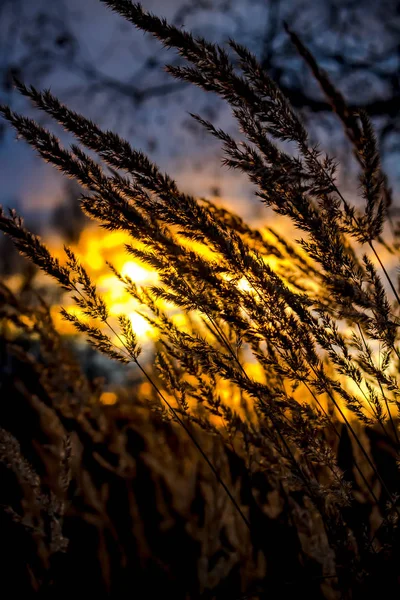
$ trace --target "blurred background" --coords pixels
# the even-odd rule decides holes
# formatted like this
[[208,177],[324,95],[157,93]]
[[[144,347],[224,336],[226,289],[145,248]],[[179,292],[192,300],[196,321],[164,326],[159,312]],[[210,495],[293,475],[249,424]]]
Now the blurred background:
[[[13,76],[39,88],[48,88],[72,108],[127,138],[135,148],[142,150],[174,177],[185,191],[214,199],[259,226],[274,222],[282,234],[288,234],[285,222],[279,223],[255,197],[245,178],[221,167],[221,154],[217,143],[195,124],[187,112],[197,113],[237,135],[236,127],[226,106],[211,94],[173,80],[163,69],[166,63],[179,64],[180,58],[108,10],[97,0],[0,0],[0,101],[46,125],[45,117],[31,109],[13,88]],[[232,0],[143,0],[144,7],[212,41],[223,43],[231,37],[246,45],[257,55],[266,71],[279,85],[306,122],[314,141],[338,158],[340,183],[355,200],[357,191],[356,165],[340,125],[284,30],[283,22],[287,22],[314,54],[351,106],[364,108],[372,118],[379,138],[383,160],[394,194],[391,217],[397,218],[400,177],[400,1],[391,0]],[[134,304],[116,283],[106,266],[106,259],[138,283],[152,283],[155,275],[128,258],[123,249],[125,238],[121,233],[106,233],[87,221],[79,209],[79,187],[68,181],[40,159],[23,143],[15,141],[15,132],[0,122],[0,205],[16,208],[33,230],[41,234],[54,254],[61,256],[64,243],[70,244],[81,258],[116,314],[122,312],[128,313],[145,346],[151,342],[151,332],[146,322],[136,314]],[[58,306],[69,302],[14,251],[7,239],[0,237],[0,275],[15,292],[34,286],[44,295],[59,330],[68,337],[73,332],[59,317]],[[95,373],[103,368],[94,354],[82,346],[87,366]],[[52,123],[51,127],[67,144],[68,138]]]

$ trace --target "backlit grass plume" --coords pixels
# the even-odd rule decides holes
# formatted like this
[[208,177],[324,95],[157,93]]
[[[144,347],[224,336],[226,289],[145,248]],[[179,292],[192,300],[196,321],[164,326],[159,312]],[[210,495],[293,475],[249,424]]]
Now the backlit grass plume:
[[[132,237],[124,250],[159,273],[158,284],[144,289],[109,265],[131,295],[141,306],[141,313],[158,333],[159,341],[153,370],[142,359],[135,332],[126,314],[114,319],[79,259],[67,247],[65,265],[53,258],[40,240],[25,229],[16,213],[0,212],[0,228],[12,238],[20,251],[71,293],[80,313],[62,312],[93,346],[111,358],[134,365],[150,383],[166,418],[179,422],[194,443],[248,527],[254,527],[196,437],[199,425],[256,463],[288,492],[299,491],[307,498],[304,509],[311,519],[321,519],[326,537],[335,557],[335,573],[324,570],[321,577],[334,578],[336,589],[349,598],[378,581],[382,564],[389,565],[395,577],[394,558],[399,554],[397,481],[389,480],[372,455],[362,429],[377,430],[397,457],[399,450],[398,416],[400,407],[398,326],[399,295],[381,256],[381,239],[390,197],[370,119],[365,113],[351,114],[343,98],[296,35],[288,30],[344,125],[359,163],[361,200],[355,206],[338,187],[335,160],[313,145],[303,124],[278,87],[246,48],[231,40],[226,50],[171,25],[128,0],[103,0],[135,26],[154,35],[166,46],[177,50],[187,64],[167,67],[171,75],[219,95],[230,106],[245,140],[239,141],[200,116],[192,116],[222,143],[225,165],[244,173],[254,185],[260,201],[292,222],[299,232],[299,240],[291,244],[274,231],[257,231],[230,211],[182,192],[173,179],[125,140],[65,106],[48,91],[41,92],[17,81],[19,91],[76,137],[76,143],[66,150],[55,136],[34,121],[2,106],[2,115],[42,157],[88,190],[81,198],[82,210],[107,230],[122,230]],[[336,452],[344,427],[355,450],[353,457],[354,478],[339,466]],[[381,517],[355,525],[350,515],[361,494]],[[177,325],[169,308],[178,308],[187,318],[184,328]],[[220,392],[223,386],[240,401],[233,403]],[[97,163],[83,148],[87,148],[101,159]],[[249,365],[257,365],[257,376]]]

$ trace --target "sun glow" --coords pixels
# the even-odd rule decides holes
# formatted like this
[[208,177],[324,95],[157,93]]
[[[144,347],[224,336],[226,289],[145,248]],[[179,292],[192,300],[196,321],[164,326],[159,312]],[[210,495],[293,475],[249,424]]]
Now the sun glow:
[[[126,289],[124,285],[112,271],[110,264],[124,277],[128,278],[140,287],[144,287],[159,284],[158,274],[129,254],[126,248],[127,243],[132,244],[132,238],[120,231],[108,232],[94,226],[90,226],[82,232],[77,243],[71,244],[71,248],[88,272],[108,308],[112,325],[118,330],[117,316],[127,315],[142,348],[147,350],[151,356],[158,333],[140,313],[146,311]],[[215,340],[210,329],[204,325],[209,323],[201,311],[187,314],[178,307],[163,301],[158,301],[167,311],[174,324],[183,332],[192,333],[194,328],[213,344]],[[57,330],[64,335],[77,335],[73,324],[62,318],[59,307],[64,306],[67,311],[83,320],[87,319],[68,293],[64,293],[52,302],[50,311]],[[239,388],[221,379],[217,384],[216,392],[222,401],[240,412],[245,404]],[[295,273],[294,266],[289,258],[265,254],[263,258],[266,264],[284,279],[288,277],[287,285],[291,287],[291,274]],[[260,383],[266,383],[264,370],[261,364],[253,360],[249,353],[242,356],[244,367],[248,376]],[[211,248],[200,242],[193,242],[183,238],[179,241],[207,260],[219,262],[220,258]],[[248,278],[244,276],[239,279],[235,278],[234,282],[243,294],[255,295],[259,292]],[[59,259],[61,263],[65,263],[66,257],[58,238],[47,240],[51,254]],[[7,283],[16,294],[24,281],[22,274],[16,274],[8,279]],[[100,399],[101,403],[110,405],[118,402],[118,396],[113,392],[104,392]],[[312,295],[318,296],[318,283],[304,276],[303,283]],[[290,392],[302,402],[306,398],[314,402],[301,385],[300,387]],[[348,378],[345,383],[346,390],[358,397],[363,392]],[[105,331],[117,346],[121,346],[122,342],[118,335]],[[272,247],[277,243],[274,236],[263,230],[265,237]],[[38,282],[48,285],[48,280],[44,274],[38,274]],[[143,395],[149,395],[153,392],[148,386],[143,389]],[[346,408],[341,407],[348,418],[352,416]],[[222,273],[222,277],[229,281],[230,276]],[[344,334],[351,335],[351,330],[343,330]]]
[[[137,283],[145,283],[149,281],[150,276],[154,276],[154,273],[145,269],[143,266],[130,260],[123,264],[121,269],[121,273],[124,277],[128,277]],[[151,278],[155,279],[154,277]]]
[[[122,232],[105,232],[98,228],[90,226],[84,230],[76,244],[71,244],[71,248],[86,269],[96,285],[99,295],[106,301],[111,317],[117,317],[122,314],[130,318],[134,331],[141,343],[152,340],[154,333],[151,326],[144,317],[137,313],[142,308],[138,303],[126,290],[124,285],[112,272],[108,263],[112,264],[123,277],[127,277],[140,286],[146,286],[154,284],[158,281],[158,275],[143,264],[129,256],[125,247],[128,242],[132,242],[128,235]],[[64,320],[59,313],[59,305],[65,306],[68,311],[82,317],[82,313],[73,303],[66,293],[57,305],[52,306],[51,313],[61,334],[73,334],[74,330],[72,324]],[[50,251],[62,262],[66,260],[58,241],[54,240],[50,245]]]

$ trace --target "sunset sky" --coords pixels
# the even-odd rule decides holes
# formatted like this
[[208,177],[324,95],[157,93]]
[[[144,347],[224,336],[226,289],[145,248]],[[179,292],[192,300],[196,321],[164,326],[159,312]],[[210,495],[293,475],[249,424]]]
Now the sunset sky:
[[[134,147],[141,148],[177,179],[185,190],[202,195],[219,191],[224,202],[235,207],[241,214],[258,219],[265,212],[252,197],[251,188],[243,178],[221,168],[219,146],[207,134],[197,131],[193,137],[194,124],[187,112],[197,112],[221,126],[236,132],[229,111],[217,98],[192,86],[175,83],[172,78],[163,73],[163,64],[178,61],[175,52],[163,49],[159,43],[138,31],[107,9],[97,0],[59,0],[49,3],[45,0],[17,0],[14,4],[14,12],[5,10],[0,28],[4,35],[9,31],[14,17],[18,17],[17,35],[6,37],[0,56],[0,65],[6,78],[8,69],[21,62],[24,82],[41,88],[48,87],[70,106],[128,138]],[[328,3],[312,3],[312,20],[309,12],[296,11],[296,7],[305,4],[299,0],[266,3],[256,0],[249,2],[233,0],[229,3],[223,0],[197,2],[178,0],[143,0],[144,7],[158,14],[171,18],[209,39],[224,42],[231,36],[248,43],[258,55],[271,20],[269,10],[274,18],[272,60],[284,71],[306,78],[308,71],[293,51],[289,58],[285,57],[287,37],[283,30],[283,18],[295,19],[299,33],[312,37],[316,48],[332,48],[338,56],[342,50],[362,58],[362,47],[369,41],[364,38],[355,45],[346,34],[345,27],[336,37],[323,28],[329,17]],[[49,210],[63,200],[62,178],[51,168],[43,164],[24,143],[15,143],[15,133],[6,126],[0,146],[1,178],[0,203],[20,207],[24,214],[44,220]],[[325,116],[316,129],[317,140],[326,146],[343,133],[338,123]],[[1,99],[26,113],[29,105],[9,88],[0,91]],[[354,98],[359,90],[368,95],[372,88],[361,81],[357,86],[344,76],[343,87]],[[161,92],[135,104],[129,95],[130,87],[145,93],[161,86]],[[389,154],[386,158],[391,173],[398,177],[397,163]],[[41,12],[47,16],[49,23],[38,29],[36,19]],[[315,97],[322,97],[311,79],[310,88]],[[331,61],[327,66],[335,76],[335,63]],[[112,90],[114,84],[122,86],[117,96]],[[377,97],[384,97],[385,90],[377,87]],[[374,21],[370,26],[379,31],[379,23]],[[103,87],[104,81],[111,83],[109,89]],[[30,111],[37,119],[40,113]],[[315,121],[319,115],[310,115]]]
[[[220,156],[218,145],[206,134],[197,134],[195,145],[191,141],[189,110],[210,115],[218,106],[218,100],[190,86],[175,84],[178,91],[155,97],[139,105],[134,106],[129,98],[114,100],[112,94],[97,93],[89,98],[82,94],[82,82],[88,82],[87,73],[80,71],[83,61],[76,68],[57,60],[46,77],[26,77],[23,81],[42,87],[48,87],[70,106],[127,137],[135,147],[141,148],[178,179],[186,190],[201,194],[209,194],[213,188],[220,188],[225,201],[235,203],[245,211],[251,191],[243,177],[238,177],[220,168]],[[165,52],[155,40],[135,30],[108,10],[97,0],[73,1],[65,9],[69,27],[79,43],[79,56],[92,65],[99,56],[97,67],[104,76],[119,81],[127,81],[140,89],[164,84],[169,87],[175,82],[163,73],[163,64],[176,60],[175,52]],[[1,204],[18,206],[25,215],[45,219],[49,208],[62,201],[64,179],[53,168],[46,165],[23,142],[16,142],[14,131],[6,127],[0,144],[1,176]],[[201,14],[197,16],[199,28],[211,37],[221,37],[221,30],[226,38],[235,32],[231,22],[219,12],[210,24],[210,13]],[[146,0],[144,6],[169,18],[182,4],[181,0]],[[27,102],[11,92],[2,96],[15,108],[40,118],[40,114],[31,110]],[[22,2],[24,13],[29,15],[41,3]],[[229,113],[219,109],[218,116],[221,126],[230,120]],[[160,62],[150,72],[143,68],[147,58]],[[22,50],[17,43],[14,52],[17,57]],[[64,139],[68,139],[52,124],[52,128]],[[6,58],[13,64],[12,52]],[[46,10],[52,15],[52,9],[47,6]]]

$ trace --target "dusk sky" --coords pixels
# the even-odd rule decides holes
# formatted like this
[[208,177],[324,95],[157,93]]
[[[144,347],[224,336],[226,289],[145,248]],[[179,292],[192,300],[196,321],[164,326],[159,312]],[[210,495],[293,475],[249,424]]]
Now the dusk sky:
[[[46,76],[25,76],[24,81],[40,87],[48,87],[63,100],[87,116],[99,121],[103,127],[109,127],[128,137],[134,146],[143,149],[181,181],[185,189],[207,195],[213,187],[222,186],[224,194],[238,201],[249,196],[249,188],[244,179],[220,170],[218,145],[203,134],[197,134],[196,144],[190,143],[191,139],[189,110],[210,113],[219,105],[215,98],[189,86],[180,86],[163,73],[163,65],[168,61],[177,61],[174,52],[165,52],[157,42],[137,31],[108,10],[97,0],[73,1],[64,4],[69,26],[79,45],[78,61],[83,58],[78,68],[69,68],[68,63],[55,58]],[[15,133],[6,126],[0,147],[1,173],[1,203],[20,206],[24,214],[38,214],[62,201],[62,184],[65,179],[40,160],[24,142],[15,142]],[[82,93],[88,79],[84,69],[98,60],[96,67],[104,76],[116,81],[126,81],[140,89],[159,85],[176,86],[178,91],[154,97],[136,106],[125,96],[114,99],[112,93],[103,94],[99,89],[90,97]],[[201,12],[196,17],[200,29],[206,29],[211,37],[219,37],[225,28],[225,38],[234,33],[233,22],[216,12],[212,22],[207,23]],[[182,4],[181,0],[147,0],[144,6],[170,18]],[[26,101],[13,92],[4,95],[13,107],[40,119],[41,115],[31,109]],[[34,12],[42,1],[20,3],[25,13]],[[159,61],[148,73],[143,66],[148,58]],[[221,110],[218,114],[221,125],[229,119],[229,114]],[[17,57],[23,51],[17,44],[13,51]],[[53,123],[51,129],[67,139]],[[10,53],[7,58],[11,65],[14,61]]]
[[[2,32],[8,32],[16,16],[18,35],[5,39],[1,54],[5,73],[16,64],[22,64],[21,76],[27,84],[32,83],[40,88],[49,87],[63,100],[78,111],[127,137],[135,147],[142,149],[175,177],[187,191],[206,195],[218,188],[224,201],[248,216],[259,208],[245,179],[220,168],[220,152],[217,144],[199,129],[193,138],[194,125],[187,113],[197,112],[221,126],[235,129],[228,110],[212,94],[206,94],[193,86],[178,84],[162,72],[164,63],[177,61],[176,53],[162,49],[159,43],[130,26],[96,0],[58,0],[49,4],[46,0],[18,0],[14,6],[14,13],[3,6]],[[296,8],[308,4],[297,0],[270,3],[269,8],[262,2],[255,0],[185,2],[181,0],[145,0],[142,5],[158,14],[172,18],[212,40],[225,41],[232,35],[252,44],[254,50],[260,54],[267,25],[271,21],[268,10],[275,11],[274,29],[269,32],[273,38],[271,45],[272,58],[281,70],[283,81],[293,73],[306,77],[308,71],[295,54],[285,59],[284,49],[287,42],[282,23],[284,18],[294,19],[298,32],[314,39],[316,49],[334,48],[337,55],[342,51],[360,59],[365,38],[358,45],[347,36],[343,25],[340,37],[324,31],[322,25],[329,18],[328,1],[312,5],[312,19],[296,14]],[[23,142],[15,143],[15,133],[7,126],[0,147],[1,173],[1,204],[19,206],[25,215],[33,214],[42,220],[50,208],[63,200],[62,177],[36,157]],[[332,116],[323,117],[316,129],[316,137],[323,147],[337,139],[340,151],[342,131],[336,121],[332,132]],[[356,84],[345,74],[342,85],[352,98],[362,89],[364,94],[371,94],[372,88],[355,75]],[[3,100],[22,111],[39,117],[17,93],[8,89],[2,92]],[[135,103],[129,95],[129,86],[141,92],[160,87],[161,92]],[[385,158],[391,176],[398,177],[397,160],[388,152]],[[49,24],[38,27],[36,18],[41,13],[49,16]],[[376,96],[384,98],[387,92],[374,80]],[[394,56],[381,57],[379,65],[395,61]],[[332,60],[327,66],[334,77],[338,67]],[[368,19],[373,31],[379,31],[379,23]],[[312,93],[318,98],[321,94],[311,82]],[[112,90],[121,83],[117,94]],[[110,84],[108,88],[103,86],[104,80]]]

